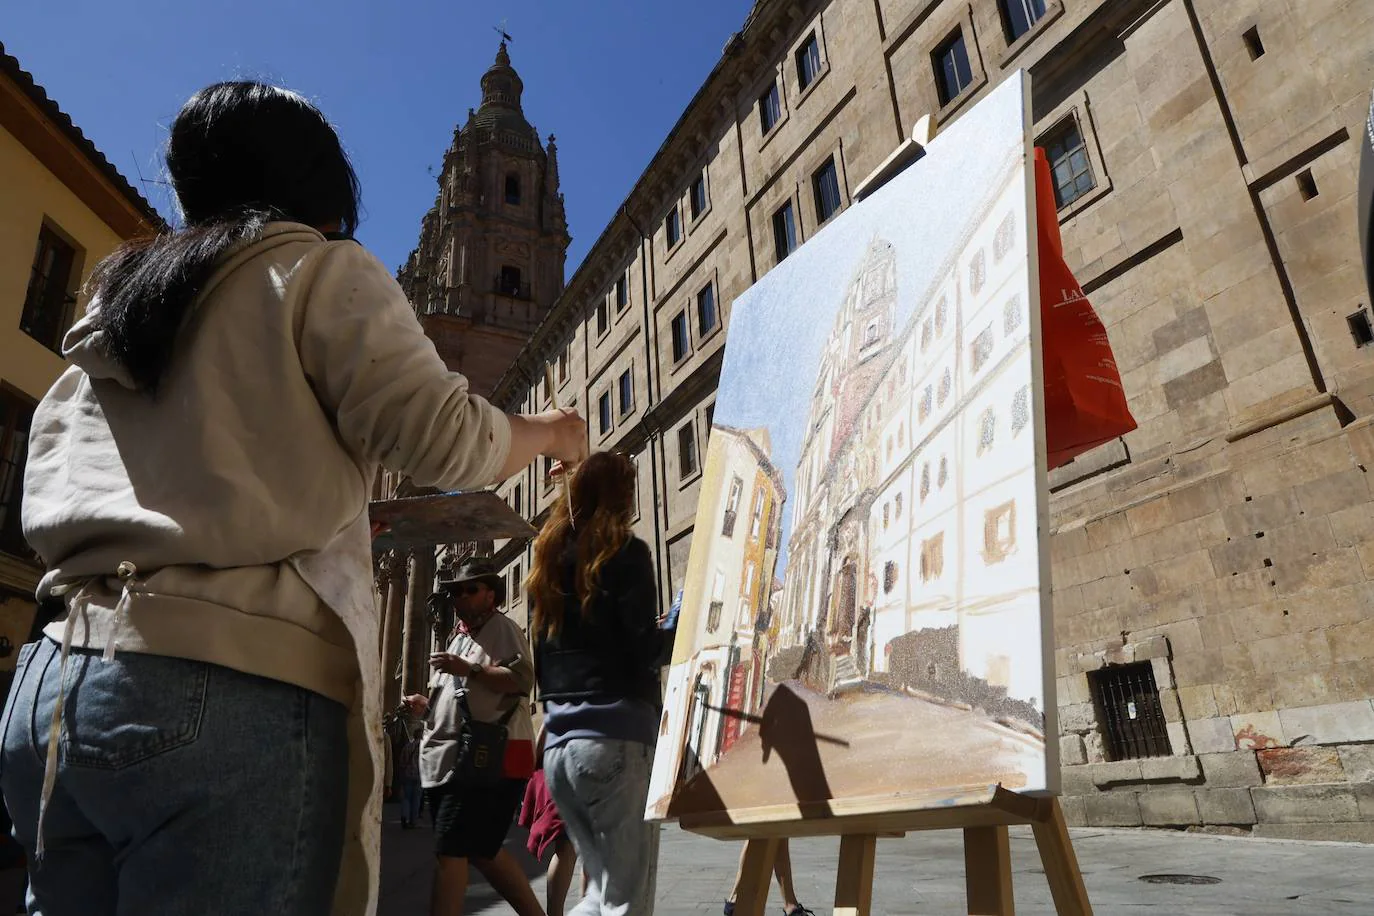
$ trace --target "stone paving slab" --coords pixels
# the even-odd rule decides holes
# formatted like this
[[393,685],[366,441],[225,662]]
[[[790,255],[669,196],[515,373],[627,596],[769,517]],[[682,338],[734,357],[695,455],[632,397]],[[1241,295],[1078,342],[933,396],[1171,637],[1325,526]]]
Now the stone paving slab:
[[[1374,845],[1282,841],[1151,830],[1076,829],[1071,832],[1094,911],[1101,916],[1147,912],[1183,916],[1285,916],[1327,914],[1366,916],[1374,913]],[[962,837],[957,831],[934,831],[878,840],[873,916],[946,916],[964,913]],[[738,860],[740,844],[699,838],[671,825],[663,829],[655,916],[694,916],[719,913]],[[427,911],[432,837],[428,828],[400,831],[393,806],[388,805],[385,817],[381,916],[423,916]],[[830,914],[838,838],[794,840],[791,847],[798,895],[819,914]],[[1013,828],[1011,843],[1017,916],[1053,916],[1054,909],[1029,829]],[[470,914],[510,913],[510,908],[476,877],[465,910]],[[542,869],[523,850],[524,835],[514,827],[506,846],[520,855],[542,900]],[[1186,874],[1219,878],[1221,883],[1204,885],[1149,884],[1138,879],[1151,874]],[[768,913],[781,913],[781,903],[774,887]]]

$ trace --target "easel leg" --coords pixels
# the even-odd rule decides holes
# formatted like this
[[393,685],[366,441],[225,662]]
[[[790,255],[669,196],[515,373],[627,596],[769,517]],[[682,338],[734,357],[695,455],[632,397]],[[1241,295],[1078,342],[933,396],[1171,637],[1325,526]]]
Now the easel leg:
[[968,913],[972,916],[1013,916],[1014,912],[1008,830],[1006,826],[964,828],[964,843]]
[[843,835],[841,841],[833,915],[838,916],[870,916],[877,836],[871,834],[863,835]]
[[1045,816],[1033,822],[1032,827],[1057,912],[1061,916],[1092,916],[1092,910],[1057,797],[1044,800]]
[[778,839],[773,838],[748,839],[741,865],[740,881],[734,911],[739,916],[763,916],[771,883]]

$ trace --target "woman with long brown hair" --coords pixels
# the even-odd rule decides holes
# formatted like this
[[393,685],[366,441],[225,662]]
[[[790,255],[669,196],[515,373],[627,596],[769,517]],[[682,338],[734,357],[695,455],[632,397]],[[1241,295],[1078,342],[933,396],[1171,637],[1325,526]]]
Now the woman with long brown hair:
[[548,786],[589,878],[586,895],[573,912],[576,916],[620,916],[652,912],[658,829],[643,820],[660,707],[656,572],[649,546],[632,534],[635,499],[635,466],[627,456],[600,451],[578,467],[536,541],[527,592],[533,604],[533,630],[540,696],[545,708],[544,768]]

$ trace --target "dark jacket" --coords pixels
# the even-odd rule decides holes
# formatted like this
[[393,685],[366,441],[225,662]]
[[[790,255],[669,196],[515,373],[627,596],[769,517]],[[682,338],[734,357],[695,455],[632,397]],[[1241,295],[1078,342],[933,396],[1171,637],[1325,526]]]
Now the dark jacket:
[[560,559],[560,589],[565,594],[562,626],[556,638],[537,637],[535,655],[541,701],[641,699],[655,706],[660,705],[658,662],[662,635],[658,628],[656,573],[650,549],[641,539],[633,538],[601,568],[598,588],[589,608],[583,608],[575,590],[576,543],[566,545]]

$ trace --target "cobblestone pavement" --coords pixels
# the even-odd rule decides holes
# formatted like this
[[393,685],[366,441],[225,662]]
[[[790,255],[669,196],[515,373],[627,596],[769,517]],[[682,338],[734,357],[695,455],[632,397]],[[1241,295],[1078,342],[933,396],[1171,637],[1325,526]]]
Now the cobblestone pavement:
[[[1182,916],[1285,916],[1329,914],[1368,916],[1374,913],[1374,846],[1250,839],[1166,831],[1079,829],[1071,831],[1091,901],[1097,915],[1154,913]],[[934,831],[878,841],[873,916],[946,916],[964,913],[962,838],[957,831]],[[738,859],[739,845],[702,838],[665,826],[658,875],[657,916],[683,916],[719,913]],[[401,832],[395,806],[388,805],[385,812],[381,916],[424,916],[427,912],[432,838],[428,827]],[[794,840],[791,849],[799,897],[819,914],[830,914],[838,839]],[[1051,916],[1054,910],[1029,830],[1014,827],[1011,841],[1017,916]],[[477,876],[468,895],[467,914],[501,914],[512,910]],[[514,827],[506,844],[523,861],[542,900],[542,868],[524,852],[524,833]],[[1139,878],[1152,875],[1191,875],[1219,880],[1204,884],[1148,883]],[[782,912],[774,889],[769,914]]]

